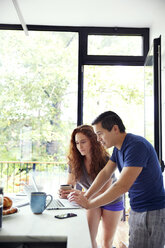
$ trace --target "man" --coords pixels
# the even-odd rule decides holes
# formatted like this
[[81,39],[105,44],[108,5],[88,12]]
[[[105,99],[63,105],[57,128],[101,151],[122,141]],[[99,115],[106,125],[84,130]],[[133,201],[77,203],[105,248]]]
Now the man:
[[[81,196],[77,194],[71,194],[69,198],[70,201],[75,201],[79,204],[87,209],[98,207],[106,204],[114,200],[124,193],[129,192],[130,204],[131,208],[129,220],[130,237],[129,238],[129,248],[164,248],[165,242],[165,192],[163,184],[163,179],[159,163],[156,152],[150,143],[142,137],[125,132],[125,127],[120,117],[115,113],[111,111],[106,111],[96,118],[92,124],[99,141],[107,148],[114,147],[112,156],[104,168],[100,172],[84,196]],[[99,196],[95,197],[95,195],[106,182],[115,170],[117,167],[121,173],[119,178],[109,189]]]

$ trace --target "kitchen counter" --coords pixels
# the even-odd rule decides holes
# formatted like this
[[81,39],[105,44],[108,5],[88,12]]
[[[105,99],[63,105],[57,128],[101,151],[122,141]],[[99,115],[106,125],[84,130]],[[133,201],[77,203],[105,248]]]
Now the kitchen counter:
[[[84,248],[92,248],[90,236],[85,209],[61,210],[46,210],[41,214],[37,215],[32,213],[29,205],[19,209],[18,213],[11,215],[3,217],[2,227],[0,231],[0,243],[4,242],[17,243],[34,243],[34,247],[40,247],[35,245],[35,243],[48,243],[45,247],[49,247],[49,242],[55,245],[50,247]],[[72,212],[78,215],[75,217],[64,219],[60,219],[54,218],[54,215],[65,213]],[[59,246],[55,244],[62,244],[65,246]]]

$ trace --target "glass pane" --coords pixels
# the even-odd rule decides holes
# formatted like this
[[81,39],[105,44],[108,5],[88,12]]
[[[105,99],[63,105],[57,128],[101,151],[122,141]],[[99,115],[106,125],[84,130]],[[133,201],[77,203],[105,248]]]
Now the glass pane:
[[133,56],[142,56],[143,54],[143,41],[142,36],[118,36],[112,35],[114,36],[106,35],[88,35],[88,55],[104,55]]
[[0,31],[0,124],[0,153],[1,161],[7,160],[16,161],[14,160],[29,161],[57,161],[64,160],[68,146],[71,131],[77,124],[77,85],[78,37],[77,33],[61,32],[48,32],[30,31],[28,37],[21,31]]
[[144,70],[144,75],[145,85],[144,83],[145,88],[144,95],[145,99],[144,103],[145,115],[145,124],[144,122],[145,128],[145,138],[151,142],[154,147],[154,96],[154,91],[153,93],[154,88],[153,83],[154,85],[153,78],[154,78],[153,73],[153,48],[151,48],[146,60]]
[[126,127],[126,131],[144,136],[144,67],[132,67],[110,66],[85,66],[84,99],[84,123],[90,123],[100,114],[105,111],[112,110],[119,114],[123,120]]
[[[124,123],[126,128],[126,132],[130,132],[144,136],[144,67],[138,67],[104,66],[85,66],[84,73],[84,123],[88,124],[92,122],[98,115],[105,111],[111,110],[116,112],[122,119]],[[130,206],[127,193],[126,195],[125,206],[126,215],[131,207]],[[118,179],[120,173],[116,169],[115,173]],[[108,150],[111,155],[112,152],[112,148]]]

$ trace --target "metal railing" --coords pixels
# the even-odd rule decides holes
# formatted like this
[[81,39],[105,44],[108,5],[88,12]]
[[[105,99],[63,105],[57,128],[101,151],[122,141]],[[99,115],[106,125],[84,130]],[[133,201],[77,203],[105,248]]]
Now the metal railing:
[[[47,173],[47,175],[54,175],[59,182],[63,180],[63,181],[66,180],[67,172],[67,163],[65,162],[49,162],[29,161],[25,162],[15,161],[0,161],[0,179],[2,179],[4,184],[4,192],[9,193],[15,193],[19,192],[23,190],[23,183],[29,184],[30,178],[30,174],[33,172],[38,172]],[[46,179],[49,180],[49,178]]]

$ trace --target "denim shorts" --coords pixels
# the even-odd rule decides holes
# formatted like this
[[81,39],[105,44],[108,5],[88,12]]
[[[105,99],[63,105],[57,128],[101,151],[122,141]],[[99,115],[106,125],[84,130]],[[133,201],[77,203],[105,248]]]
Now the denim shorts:
[[164,248],[165,242],[165,208],[162,209],[144,212],[136,212],[132,210],[130,211],[129,222],[129,248]]
[[108,204],[100,207],[103,209],[111,211],[120,211],[124,209],[124,206],[123,201],[119,201],[119,202],[112,204]]

